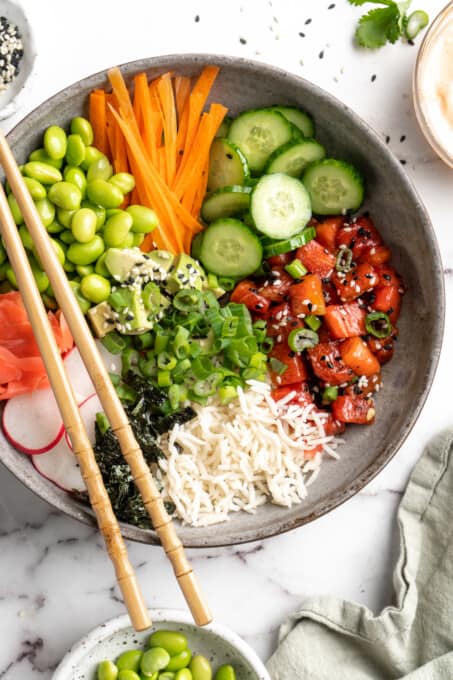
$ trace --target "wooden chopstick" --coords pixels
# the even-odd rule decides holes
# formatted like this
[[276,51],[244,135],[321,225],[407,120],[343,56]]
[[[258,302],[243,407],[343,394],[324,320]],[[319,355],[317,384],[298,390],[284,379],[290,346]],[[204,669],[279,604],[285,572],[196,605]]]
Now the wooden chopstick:
[[[49,237],[40,219],[7,141],[0,131],[0,161],[12,191],[16,199],[44,269],[49,279],[58,304],[62,310],[113,431],[117,437],[124,456],[131,469],[132,474],[154,528],[173,567],[176,577],[196,623],[204,626],[213,619],[202,594],[194,573],[156,486],[148,465],[145,460],[97,348],[89,328],[70,287],[65,273],[49,241]],[[17,260],[12,252],[11,263],[17,276],[25,269],[23,260],[20,256]],[[68,434],[78,442],[78,435],[73,425],[69,422]],[[22,289],[18,276],[18,282],[24,295],[28,295],[29,286],[24,284]],[[7,252],[15,251],[17,239],[21,242],[14,227],[17,238]],[[73,445],[79,457],[81,448]],[[87,468],[93,461],[87,455]],[[25,252],[21,246],[20,250],[26,259]]]
[[38,289],[24,248],[9,208],[3,187],[0,184],[0,231],[3,238],[10,262],[14,270],[23,301],[28,314],[65,427],[70,437],[74,452],[77,457],[93,508],[109,554],[113,563],[118,581],[133,625],[136,630],[144,630],[151,625],[150,618],[125,547],[123,539],[105,487],[70,383]]

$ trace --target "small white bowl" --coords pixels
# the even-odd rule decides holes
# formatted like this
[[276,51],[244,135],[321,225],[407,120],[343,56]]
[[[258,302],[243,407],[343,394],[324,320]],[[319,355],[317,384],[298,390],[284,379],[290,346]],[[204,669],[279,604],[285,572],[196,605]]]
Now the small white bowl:
[[104,659],[114,660],[128,648],[143,648],[150,634],[157,629],[177,630],[184,633],[187,637],[190,649],[195,653],[203,654],[212,663],[214,674],[218,666],[225,664],[232,664],[236,671],[237,680],[271,680],[267,670],[254,651],[237,635],[227,628],[216,623],[212,623],[203,627],[198,627],[194,624],[190,614],[179,610],[158,609],[149,611],[153,626],[149,630],[138,633],[133,630],[127,615],[114,618],[99,626],[72,647],[62,660],[55,671],[52,680],[95,680],[97,664]]
[[24,53],[20,61],[18,74],[0,95],[0,120],[6,119],[15,113],[19,108],[27,85],[30,81],[32,75],[36,57],[36,50],[33,32],[21,3],[13,0],[0,0],[0,16],[5,16],[9,22],[17,26],[20,32],[23,45]]

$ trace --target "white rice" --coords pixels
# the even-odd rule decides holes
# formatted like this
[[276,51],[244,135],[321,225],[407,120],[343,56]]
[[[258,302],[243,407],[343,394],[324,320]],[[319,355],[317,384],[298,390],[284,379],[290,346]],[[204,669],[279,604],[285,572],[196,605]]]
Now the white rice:
[[[338,458],[334,436],[326,436],[323,424],[326,416],[318,413],[312,405],[304,406],[289,404],[294,392],[277,403],[272,399],[270,386],[263,382],[249,381],[247,390],[238,389],[238,399],[223,407],[213,399],[207,406],[194,405],[196,417],[184,425],[177,425],[168,433],[161,437],[159,443],[166,457],[160,461],[155,473],[162,483],[164,498],[173,502],[176,508],[176,514],[184,523],[194,526],[205,526],[228,520],[229,513],[241,510],[252,513],[261,505],[269,501],[279,505],[289,507],[302,501],[307,496],[307,488],[318,475],[323,454]],[[314,454],[309,454],[319,445],[324,448]]]

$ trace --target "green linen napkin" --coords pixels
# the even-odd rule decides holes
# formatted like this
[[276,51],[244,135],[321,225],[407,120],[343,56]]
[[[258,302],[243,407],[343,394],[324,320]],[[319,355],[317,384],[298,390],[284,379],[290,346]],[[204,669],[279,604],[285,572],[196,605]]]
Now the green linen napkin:
[[311,598],[305,602],[303,608],[287,620],[281,627],[278,648],[268,662],[268,668],[273,680],[388,680],[393,679],[418,680],[453,680],[453,431],[438,436],[427,448],[413,472],[398,512],[401,551],[394,575],[395,605],[387,607],[377,616],[364,606],[330,597]]

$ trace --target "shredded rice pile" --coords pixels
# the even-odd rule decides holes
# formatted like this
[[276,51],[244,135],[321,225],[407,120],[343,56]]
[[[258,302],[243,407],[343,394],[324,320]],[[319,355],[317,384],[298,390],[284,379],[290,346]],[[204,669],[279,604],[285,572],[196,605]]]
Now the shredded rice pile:
[[294,393],[276,403],[271,396],[271,387],[265,383],[250,380],[245,391],[238,388],[238,399],[223,407],[213,400],[206,406],[193,405],[198,416],[184,425],[177,425],[168,433],[162,436],[159,443],[166,456],[159,464],[157,475],[162,482],[164,496],[175,504],[177,516],[191,526],[205,526],[227,520],[230,512],[242,510],[252,513],[259,506],[269,501],[287,507],[304,499],[308,493],[306,488],[318,474],[323,452],[337,459],[334,438],[325,435],[323,424],[325,416],[316,412],[313,406],[303,406],[288,404]]

